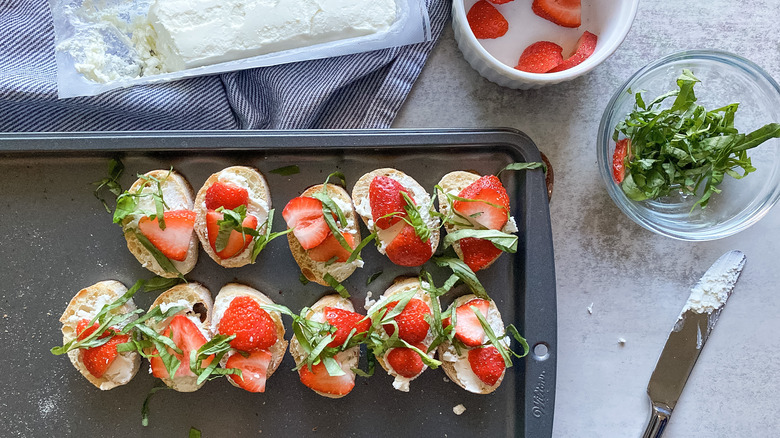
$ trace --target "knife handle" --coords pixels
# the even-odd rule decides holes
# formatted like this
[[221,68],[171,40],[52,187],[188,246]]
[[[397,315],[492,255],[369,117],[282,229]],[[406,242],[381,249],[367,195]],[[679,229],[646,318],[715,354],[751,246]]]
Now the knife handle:
[[650,419],[646,429],[642,437],[645,438],[657,438],[661,437],[668,422],[671,416],[671,410],[664,406],[652,404],[652,411]]

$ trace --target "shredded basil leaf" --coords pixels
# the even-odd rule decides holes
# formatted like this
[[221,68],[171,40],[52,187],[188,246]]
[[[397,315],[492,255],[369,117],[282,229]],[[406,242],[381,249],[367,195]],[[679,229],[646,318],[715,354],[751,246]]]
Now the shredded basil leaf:
[[156,386],[150,389],[143,403],[141,412],[142,416],[142,426],[148,426],[149,422],[149,413],[150,409],[149,406],[152,396],[156,393],[161,390],[172,389],[167,386],[163,385],[164,386]]
[[495,247],[505,252],[512,253],[517,253],[518,236],[513,234],[509,234],[496,230],[461,229],[447,234],[443,240],[445,250],[455,242],[464,238],[476,238],[490,241]]
[[345,287],[339,282],[329,273],[325,273],[323,278],[338,294],[344,298],[348,298],[351,296]]
[[479,281],[475,273],[460,259],[452,257],[436,257],[432,260],[440,267],[449,267],[453,272],[456,275],[462,280],[477,297],[484,299],[490,300],[490,299],[483,285]]
[[192,426],[189,432],[189,438],[201,438],[201,431],[193,427]]
[[[698,197],[691,210],[699,206],[705,209],[711,197],[721,191],[718,187],[726,174],[739,180],[755,170],[746,151],[772,138],[780,138],[780,123],[770,123],[748,134],[739,133],[734,124],[735,116],[739,104],[735,103],[708,111],[702,106],[697,104],[694,88],[699,81],[690,70],[685,69],[677,79],[679,89],[662,94],[646,105],[640,91],[636,94],[634,109],[614,127],[613,140],[617,142],[622,136],[630,140],[624,163],[625,175],[621,187],[626,196],[635,201],[660,198],[676,191],[684,195],[692,195]],[[675,98],[670,107],[661,110],[661,104],[670,98]]]
[[304,274],[301,274],[299,277],[299,281],[303,284],[301,285],[306,285],[311,282],[308,279]]
[[380,276],[382,275],[383,271],[382,272],[381,270],[374,273],[369,276],[366,282],[366,286],[368,286],[370,284]]
[[110,159],[108,166],[108,177],[104,178],[99,181],[93,183],[96,187],[93,193],[96,198],[100,201],[108,213],[111,213],[111,210],[101,193],[104,188],[106,189],[115,196],[119,196],[122,192],[122,190],[119,179],[124,170],[124,166],[120,159]]
[[[282,232],[271,233],[275,209],[271,209],[268,214],[265,224],[265,233],[256,238],[252,253],[251,263],[255,263],[257,257],[261,251],[265,248],[268,243],[276,238],[289,233],[293,231],[292,227]],[[262,224],[258,229],[262,229]]]
[[284,176],[289,176],[300,173],[300,168],[296,165],[291,165],[287,166],[281,167],[271,170],[270,173],[276,174]]
[[547,165],[543,162],[518,162],[509,164],[498,172],[496,175],[498,177],[505,171],[531,170],[535,169],[542,168],[544,173],[547,174]]
[[419,207],[415,205],[413,201],[405,191],[398,192],[401,194],[406,202],[404,209],[407,213],[407,217],[403,219],[414,228],[417,235],[423,242],[428,242],[430,238],[431,234],[430,230],[427,225],[423,220],[419,211]]

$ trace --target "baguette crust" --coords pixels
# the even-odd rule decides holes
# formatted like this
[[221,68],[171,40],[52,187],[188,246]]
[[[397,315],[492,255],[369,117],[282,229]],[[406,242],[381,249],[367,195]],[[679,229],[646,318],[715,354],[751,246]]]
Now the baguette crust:
[[[348,264],[344,262],[335,262],[327,267],[325,262],[313,261],[293,233],[289,232],[287,236],[291,252],[303,275],[309,280],[324,286],[330,286],[324,278],[325,273],[329,273],[339,282],[346,280],[354,272],[357,267],[362,265],[362,261],[356,261]],[[342,205],[349,205],[349,210],[342,208],[347,222],[345,231],[352,235],[355,246],[361,242],[361,236],[354,207],[348,192],[338,185],[328,184],[327,192],[330,197]],[[321,184],[310,187],[299,196],[310,197],[322,189],[323,185]]]
[[[421,300],[431,308],[432,298],[420,288],[419,278],[400,278],[395,280],[394,284],[389,287],[380,298],[387,297],[405,292],[411,290],[416,290],[414,297]],[[408,392],[408,382],[415,379],[424,372],[427,366],[424,366],[422,371],[417,376],[410,378],[406,378],[397,374],[387,362],[385,358],[390,349],[381,356],[376,356],[377,361],[387,373],[395,379],[393,386],[401,391]],[[430,345],[433,339],[433,331],[429,328],[428,334],[423,343],[426,347]],[[374,311],[376,304],[367,312],[370,314]],[[431,352],[427,354],[433,359],[434,352]],[[385,330],[380,327],[379,330]]]
[[[77,325],[80,319],[92,319],[104,305],[99,303],[109,304],[117,299],[127,292],[127,288],[120,282],[113,280],[99,282],[81,290],[72,298],[59,320],[62,324],[63,345],[77,338]],[[127,383],[134,377],[140,366],[140,355],[136,352],[126,352],[120,353],[130,364],[129,371],[125,373],[125,377],[115,380],[106,375],[100,378],[95,377],[89,372],[81,359],[81,350],[77,349],[68,352],[68,357],[75,368],[89,381],[101,390],[108,390]],[[110,313],[115,314],[124,314],[134,311],[137,307],[131,298],[125,304]]]
[[[246,285],[235,283],[228,283],[220,290],[215,299],[214,304],[214,310],[213,318],[210,325],[212,333],[218,333],[219,322],[233,299],[240,296],[247,296],[253,299],[260,305],[275,304],[268,296],[257,290]],[[283,325],[281,313],[275,311],[267,311],[274,322],[278,341],[269,348],[272,357],[267,369],[266,378],[270,378],[280,365],[287,349],[288,343],[285,339],[285,329]],[[223,357],[221,365],[224,367],[232,352]],[[239,387],[231,378],[226,379],[234,386]]]
[[[175,171],[163,170],[152,170],[144,175],[160,180],[164,199],[169,208],[165,211],[174,210],[192,210],[194,197],[192,188],[185,178]],[[168,278],[176,278],[178,274],[165,271],[158,263],[153,256],[141,243],[135,235],[135,228],[129,225],[133,222],[133,218],[127,218],[123,223],[124,234],[129,250],[143,266],[157,275]],[[184,261],[171,260],[172,263],[181,274],[187,274],[193,269],[197,262],[198,254],[198,240],[193,233],[188,249],[186,257]],[[145,189],[149,191],[157,189],[153,184],[139,178],[130,188],[128,192],[136,194],[140,193]]]
[[240,267],[251,263],[253,244],[248,245],[242,252],[232,257],[225,259],[220,258],[214,251],[209,242],[206,221],[207,209],[205,203],[205,198],[208,188],[218,181],[225,181],[245,188],[249,193],[249,201],[247,207],[247,213],[257,217],[260,234],[264,233],[266,228],[265,222],[271,207],[271,200],[270,191],[265,178],[257,169],[244,166],[231,166],[211,175],[198,192],[194,204],[194,209],[196,213],[195,231],[205,252],[217,263],[228,268]]
[[[307,319],[320,318],[324,321],[323,315],[325,307],[334,307],[354,312],[354,307],[349,299],[344,298],[337,294],[331,294],[323,297],[313,304],[306,316]],[[346,368],[350,371],[344,370],[351,375],[354,382],[355,374],[350,370],[359,366],[360,346],[355,346],[336,354],[335,359],[342,365],[342,369]],[[305,353],[301,347],[296,337],[294,335],[290,342],[290,351],[294,359],[298,367],[304,359]],[[346,395],[335,395],[313,390],[316,393],[322,396],[330,398],[340,398]]]
[[[177,285],[160,294],[150,307],[150,310],[162,304],[171,305],[183,300],[187,302],[189,307],[177,313],[195,319],[201,323],[196,323],[208,341],[213,335],[210,329],[213,303],[210,291],[199,283],[191,282]],[[194,392],[204,384],[197,384],[197,376],[174,376],[174,378],[160,378],[166,385],[179,392]],[[159,333],[163,332],[171,318],[159,322],[146,321],[147,325]],[[145,349],[145,354],[151,354],[155,348]]]
[[[468,358],[468,351],[474,348],[466,348],[460,351],[463,353],[458,357],[456,350],[450,343],[445,341],[438,348],[438,354],[444,371],[447,376],[460,387],[470,392],[478,394],[489,394],[496,390],[501,384],[506,373],[505,369],[500,378],[496,381],[495,385],[488,385],[480,380],[471,370]],[[504,333],[504,327],[499,310],[496,306],[494,301],[490,301],[488,315],[484,315],[490,324],[494,332],[498,336]],[[477,298],[474,294],[468,294],[460,297],[453,301],[450,308],[456,308],[472,300]],[[506,343],[505,339],[502,343]]]
[[[352,197],[356,211],[360,216],[369,230],[373,232],[374,228],[374,219],[371,213],[369,189],[372,180],[378,176],[385,176],[394,179],[410,191],[411,194],[420,194],[416,196],[411,196],[418,206],[426,207],[431,205],[431,197],[424,188],[415,180],[403,172],[392,168],[381,168],[364,174],[355,184],[352,191]],[[440,236],[438,219],[433,218],[426,222],[430,232],[430,241],[432,252],[435,252],[439,243]],[[379,235],[380,243],[379,251],[384,253],[384,249],[396,235],[393,233],[388,237],[383,237],[381,232]],[[388,231],[394,229],[391,226]]]
[[[451,207],[445,194],[448,193],[458,194],[464,189],[479,179],[480,175],[472,172],[462,171],[454,171],[443,176],[438,185],[443,189],[445,193],[437,193],[437,197],[439,208],[439,212],[445,217],[449,217],[452,212]],[[452,245],[453,249],[462,261],[464,257],[459,242],[455,241]],[[445,222],[444,227],[448,234],[461,229],[458,226]],[[490,266],[501,256],[502,252],[497,255],[493,260],[483,266],[480,270],[486,269]],[[505,226],[502,231],[508,231]]]

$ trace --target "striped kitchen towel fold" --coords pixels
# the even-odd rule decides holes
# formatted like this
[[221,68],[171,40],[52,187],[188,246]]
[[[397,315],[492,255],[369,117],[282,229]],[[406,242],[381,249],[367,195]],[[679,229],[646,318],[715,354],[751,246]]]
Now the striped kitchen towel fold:
[[0,131],[10,132],[53,131],[228,129],[381,128],[389,127],[411,88],[449,17],[450,3],[446,0],[427,0],[433,40],[424,43],[350,55],[207,76],[161,84],[144,85],[114,90],[98,96],[58,100],[53,26],[50,12],[45,2],[26,0],[0,0],[0,82]]

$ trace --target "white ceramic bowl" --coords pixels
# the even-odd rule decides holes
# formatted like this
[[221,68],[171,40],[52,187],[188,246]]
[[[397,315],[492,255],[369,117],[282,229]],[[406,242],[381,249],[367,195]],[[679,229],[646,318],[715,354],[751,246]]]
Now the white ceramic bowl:
[[[468,63],[485,78],[502,86],[518,89],[531,89],[567,81],[587,73],[611,55],[623,41],[629,30],[636,14],[639,0],[582,0],[582,25],[576,29],[563,28],[532,13],[530,0],[517,0],[495,6],[509,22],[509,30],[503,37],[495,39],[478,39],[473,35],[466,18],[467,12],[477,0],[454,0],[452,11],[454,35],[459,47]],[[551,41],[563,47],[564,58],[569,57],[584,30],[598,35],[596,51],[582,63],[570,69],[554,73],[528,73],[514,68],[523,50],[536,41]]]

